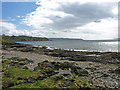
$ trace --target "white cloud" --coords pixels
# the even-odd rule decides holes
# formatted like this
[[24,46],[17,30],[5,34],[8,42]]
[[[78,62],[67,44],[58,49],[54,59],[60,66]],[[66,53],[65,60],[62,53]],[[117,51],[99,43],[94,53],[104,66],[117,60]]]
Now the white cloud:
[[118,24],[117,24],[118,22],[116,20],[112,19],[108,18],[110,19],[101,19],[101,21],[97,23],[96,22],[92,22],[88,24],[81,27],[77,27],[72,29],[68,29],[67,31],[67,29],[63,31],[51,31],[51,32],[49,31],[47,36],[49,37],[60,38],[64,38],[62,37],[67,38],[81,38],[87,40],[96,40],[105,39],[109,39],[118,38]]
[[93,39],[105,39],[116,38],[117,36],[117,13],[117,4],[118,0],[114,1],[116,0],[92,0],[92,3],[91,0],[40,0],[41,1],[36,3],[37,5],[41,5],[33,12],[29,13],[23,21],[27,24],[27,25],[32,26],[37,29],[44,29],[46,32],[45,33],[47,37],[62,37],[74,38]]
[[42,32],[44,31],[36,30],[30,30],[32,31],[27,30],[23,29],[25,30],[18,30],[14,24],[6,22],[0,22],[0,27],[2,30],[2,34],[9,35],[25,35],[39,37],[46,37],[44,33]]
[[17,16],[19,18],[22,16]]
[[27,15],[25,19],[23,19],[23,20],[27,25],[32,26],[35,28],[39,29],[39,28],[43,27],[47,29],[52,28],[57,30],[62,29],[73,28],[87,24],[94,21],[95,20],[103,19],[105,18],[114,17],[114,15],[116,12],[117,5],[117,1],[111,0],[107,1],[109,0],[93,0],[91,3],[91,0],[41,0],[35,4],[40,5],[35,11]]
[[82,27],[78,27],[77,30],[74,30],[79,32],[77,33],[82,33],[80,34],[83,39],[92,39],[90,40],[99,39],[111,39],[119,37],[118,36],[118,24],[116,23],[119,23],[115,20],[110,18],[108,19],[102,19],[101,22],[98,23],[92,22]]
[[0,22],[9,21],[13,21],[17,20],[10,17],[6,18],[8,19],[1,19]]
[[118,7],[114,7],[112,10],[113,14],[118,15]]
[[7,20],[2,20],[4,19],[0,20],[0,22],[9,21]]
[[43,35],[41,36],[63,38],[63,37],[70,38],[74,38],[93,39],[108,39],[117,38],[117,27],[118,27],[117,23],[118,9],[117,4],[118,6],[118,0],[40,0],[35,4],[38,5],[38,6],[35,11],[28,14],[27,15],[23,20],[23,22],[29,26],[31,26],[37,30],[32,31],[24,30],[22,32],[27,35],[31,35],[34,36],[34,35],[38,36]]
[[2,0],[2,2],[36,2],[38,0]]
[[8,16],[8,21],[15,21],[16,19],[9,17]]

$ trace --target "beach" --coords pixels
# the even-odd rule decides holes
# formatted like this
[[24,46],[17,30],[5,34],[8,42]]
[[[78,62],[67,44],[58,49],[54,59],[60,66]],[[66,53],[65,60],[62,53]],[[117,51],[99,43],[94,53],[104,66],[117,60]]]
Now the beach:
[[[63,68],[62,75],[66,74],[70,76],[72,74],[67,72],[76,72],[76,76],[88,78],[90,78],[91,81],[93,86],[97,88],[119,88],[120,84],[120,78],[119,80],[120,74],[120,66],[119,68],[120,60],[119,62],[120,53],[114,52],[87,52],[73,51],[60,49],[56,49],[52,50],[48,49],[45,47],[34,47],[30,45],[20,44],[17,43],[17,44],[9,46],[9,48],[5,48],[2,50],[2,54],[3,60],[8,60],[6,59],[15,57],[22,58],[26,58],[33,61],[33,63],[29,63],[25,65],[29,68],[27,69],[34,70],[37,66],[38,68],[39,63],[44,63],[42,62],[46,61],[49,63],[50,63],[54,62],[59,63],[64,65],[60,66],[64,68],[68,65],[71,69],[66,72]],[[86,75],[80,75],[77,76],[77,74],[82,73],[82,71],[79,71],[79,69],[76,70],[72,69],[72,67],[71,63],[75,63],[72,65],[78,65],[76,66],[84,70],[83,74],[84,73]],[[67,63],[65,66],[64,64],[66,63]],[[53,69],[52,69],[53,71],[55,70]],[[61,72],[62,71],[58,72],[61,73]],[[71,71],[72,70],[74,71]]]

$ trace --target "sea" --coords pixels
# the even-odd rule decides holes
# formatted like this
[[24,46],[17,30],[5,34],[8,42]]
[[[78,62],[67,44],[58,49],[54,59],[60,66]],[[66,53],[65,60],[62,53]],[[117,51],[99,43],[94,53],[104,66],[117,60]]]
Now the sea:
[[17,43],[29,44],[34,46],[37,47],[47,46],[48,49],[64,49],[68,50],[81,51],[88,51],[93,52],[91,51],[100,52],[119,52],[118,47],[119,47],[118,43],[119,45],[120,41],[114,40],[89,40],[73,39],[57,39],[53,38],[51,39],[49,40],[51,41],[35,41],[23,42],[19,42]]

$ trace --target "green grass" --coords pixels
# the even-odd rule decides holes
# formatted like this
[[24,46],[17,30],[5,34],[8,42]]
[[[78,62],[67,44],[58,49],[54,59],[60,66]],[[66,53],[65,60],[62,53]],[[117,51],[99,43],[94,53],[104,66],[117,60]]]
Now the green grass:
[[95,87],[91,85],[93,84],[89,81],[90,80],[83,77],[77,77],[79,78],[75,78],[75,80],[73,86],[68,87],[71,88],[95,88]]
[[30,84],[27,83],[25,84],[16,85],[10,88],[57,88],[58,86],[58,84],[62,84],[64,80],[64,78],[62,78],[56,81],[54,78],[56,77],[52,77],[42,80],[40,80],[34,83]]
[[20,84],[25,82],[22,80],[16,80],[18,79],[8,77],[2,76],[2,84],[3,86],[1,87],[6,88],[12,85],[15,85]]
[[[55,78],[57,77],[56,76],[52,77],[42,80],[40,80],[34,83],[30,84],[24,84],[16,85],[10,88],[60,88],[59,84],[60,85],[65,85],[64,81],[65,82],[66,81],[64,77],[61,77],[63,78],[56,80]],[[70,84],[66,87],[69,88],[94,88],[90,82],[88,81],[89,80],[82,77],[78,78],[73,79],[75,80],[73,84]]]
[[[33,84],[30,83],[24,83],[24,84],[16,85],[9,88],[33,88],[33,87],[31,87]],[[34,88],[35,88],[35,87]]]
[[45,79],[41,81],[36,82],[34,85],[35,86],[40,86],[42,88],[57,88],[58,86],[58,84],[62,84],[64,82],[65,78],[63,77],[57,80],[55,79],[58,77],[55,76],[53,77],[52,77]]
[[25,69],[25,65],[27,67],[26,65],[30,63],[33,63],[33,61],[26,59],[28,58],[23,58],[14,57],[10,58],[7,60],[2,60],[2,64],[3,72],[5,68],[6,69],[8,67],[16,67],[20,68],[24,67]]
[[19,79],[17,78],[27,79],[31,77],[31,78],[35,79],[39,76],[43,77],[42,76],[44,75],[40,73],[40,72],[28,70],[26,69],[16,68],[13,67],[9,68],[4,72],[12,78]]
[[[2,60],[3,69],[4,73],[4,75],[2,79],[3,83],[2,82],[3,88],[33,88],[61,88],[65,87],[70,88],[95,88],[91,85],[93,84],[89,81],[90,80],[83,77],[79,77],[67,78],[60,74],[60,76],[58,73],[58,76],[53,76],[49,77],[46,75],[51,73],[50,71],[51,69],[53,73],[55,69],[54,66],[53,67],[53,69],[49,67],[52,65],[55,65],[47,61],[42,62],[38,64],[38,65],[35,69],[35,71],[29,70],[26,65],[29,62],[33,62],[29,60],[24,58],[12,57],[14,58],[11,58],[7,60]],[[24,65],[20,64],[22,63],[26,64]],[[73,73],[71,74],[75,75],[77,74]],[[18,66],[21,65],[20,67]],[[38,78],[39,76],[39,80]],[[45,78],[46,76],[46,80]],[[44,80],[41,80],[42,79]]]
[[15,42],[3,39],[0,39],[0,40],[3,45],[7,45],[12,44]]

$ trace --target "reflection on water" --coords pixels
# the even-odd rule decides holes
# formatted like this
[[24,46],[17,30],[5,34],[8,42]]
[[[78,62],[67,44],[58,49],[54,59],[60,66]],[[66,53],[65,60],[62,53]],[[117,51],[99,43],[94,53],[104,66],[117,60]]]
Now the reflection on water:
[[25,42],[21,42],[19,43],[30,44],[36,46],[40,45],[41,46],[48,46],[50,48],[56,48],[69,49],[73,49],[77,51],[81,50],[82,51],[97,51],[108,52],[106,51],[114,52],[118,52],[118,41],[92,41],[78,40],[59,40],[54,39],[51,41],[39,41]]
[[[101,42],[98,44],[104,44],[109,45],[107,44],[112,45],[118,45],[118,44],[117,40],[116,42]],[[120,43],[120,42],[119,41],[119,43]]]

